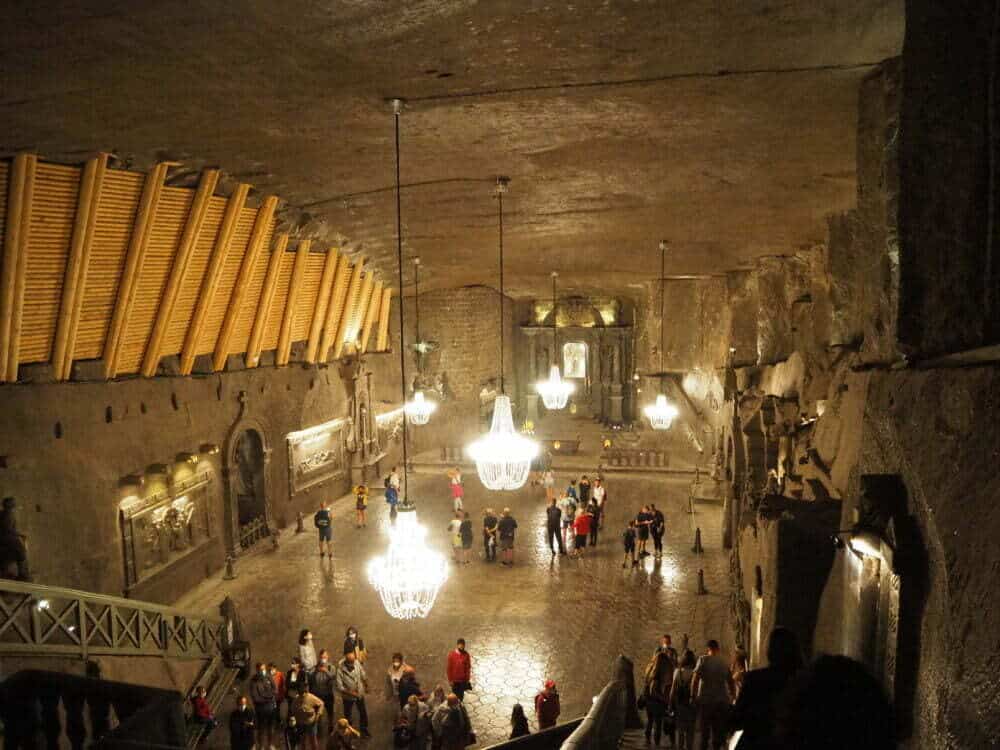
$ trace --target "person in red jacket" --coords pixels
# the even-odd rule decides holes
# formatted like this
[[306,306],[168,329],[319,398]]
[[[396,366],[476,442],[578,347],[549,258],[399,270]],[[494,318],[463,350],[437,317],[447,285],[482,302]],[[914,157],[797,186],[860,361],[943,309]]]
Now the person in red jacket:
[[218,724],[207,698],[206,690],[204,686],[199,686],[191,698],[192,712],[192,720],[197,723],[201,724],[205,727],[203,736],[207,736]]
[[544,730],[555,726],[561,711],[559,695],[557,691],[555,682],[547,679],[543,690],[538,693],[535,698],[535,709],[539,730]]
[[449,653],[447,661],[447,676],[452,688],[452,692],[457,695],[460,701],[464,699],[464,693],[472,689],[471,682],[471,657],[467,651],[464,639],[459,638],[455,649]]
[[580,557],[585,549],[590,531],[593,518],[590,513],[584,509],[577,514],[573,522],[573,527],[575,535],[574,545],[574,549],[570,556],[576,557]]

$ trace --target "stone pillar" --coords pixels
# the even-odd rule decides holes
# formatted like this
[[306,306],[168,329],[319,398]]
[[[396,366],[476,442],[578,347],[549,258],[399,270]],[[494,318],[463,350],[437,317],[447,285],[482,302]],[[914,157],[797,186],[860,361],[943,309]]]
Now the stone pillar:
[[608,420],[611,424],[618,425],[623,423],[622,403],[624,399],[621,378],[622,369],[621,364],[622,357],[621,338],[616,336],[613,346],[612,353]]
[[528,351],[529,355],[528,360],[528,380],[525,390],[525,418],[536,423],[539,419],[538,406],[539,397],[534,387],[534,384],[538,378],[537,345],[535,331],[524,331],[527,335],[529,344]]

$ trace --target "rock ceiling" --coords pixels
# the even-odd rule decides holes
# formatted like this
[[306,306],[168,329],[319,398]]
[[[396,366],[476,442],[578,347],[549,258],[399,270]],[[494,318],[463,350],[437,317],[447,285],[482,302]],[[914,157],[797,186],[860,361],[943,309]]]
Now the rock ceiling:
[[435,287],[496,283],[496,206],[491,194],[495,174],[510,175],[506,235],[508,289],[517,295],[547,294],[549,270],[559,270],[565,290],[623,293],[658,273],[657,241],[664,236],[673,243],[667,273],[713,273],[737,266],[761,254],[786,252],[824,239],[826,214],[853,205],[855,189],[854,141],[858,84],[873,64],[900,52],[903,24],[902,0],[777,0],[559,3],[457,0],[378,2],[371,0],[241,0],[191,3],[61,2],[3,4],[0,127],[3,155],[30,148],[47,158],[79,162],[96,150],[112,151],[126,163],[144,168],[159,158],[178,159],[177,183],[193,180],[203,165],[219,165],[233,178],[284,198],[286,221],[367,256],[387,274],[395,264],[391,96],[404,96],[402,174],[406,253],[423,259],[422,283]]

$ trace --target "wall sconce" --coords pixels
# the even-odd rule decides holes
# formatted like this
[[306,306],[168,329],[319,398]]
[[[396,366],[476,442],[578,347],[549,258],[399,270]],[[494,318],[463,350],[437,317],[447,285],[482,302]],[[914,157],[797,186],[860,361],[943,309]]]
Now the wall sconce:
[[123,477],[119,479],[118,484],[119,488],[132,487],[139,489],[144,485],[145,479],[142,475],[132,474]]
[[214,455],[219,453],[220,449],[218,445],[211,443],[203,443],[199,448],[200,453],[208,455]]
[[169,474],[169,469],[167,465],[162,463],[148,465],[145,471],[145,476],[157,475],[161,475],[165,476]]
[[606,438],[602,441],[603,448],[608,449],[612,448],[612,442],[610,439]]
[[557,440],[553,442],[553,448],[555,451],[559,451],[561,447],[561,442]]
[[186,452],[182,452],[175,455],[175,461],[178,463],[185,463],[196,464],[198,461],[198,457],[192,453]]

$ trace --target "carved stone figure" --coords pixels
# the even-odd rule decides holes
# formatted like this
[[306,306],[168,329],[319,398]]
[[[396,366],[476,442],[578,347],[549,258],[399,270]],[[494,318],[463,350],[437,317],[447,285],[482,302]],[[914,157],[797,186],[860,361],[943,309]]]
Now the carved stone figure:
[[0,577],[11,577],[8,573],[8,566],[16,566],[16,578],[23,581],[30,581],[26,536],[18,532],[16,522],[16,500],[12,496],[3,499],[3,508],[0,514]]

